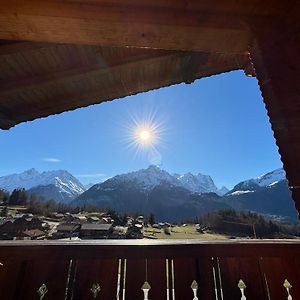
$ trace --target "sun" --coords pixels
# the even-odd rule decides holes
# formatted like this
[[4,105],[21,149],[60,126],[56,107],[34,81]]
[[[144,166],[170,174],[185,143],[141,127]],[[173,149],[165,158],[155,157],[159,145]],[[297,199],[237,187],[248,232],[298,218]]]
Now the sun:
[[154,137],[154,133],[152,132],[148,129],[141,129],[137,131],[136,141],[141,144],[149,144],[153,141]]
[[141,140],[144,141],[146,141],[150,139],[150,132],[147,130],[143,130],[139,133],[141,134],[139,135]]
[[145,110],[144,112],[137,111],[139,112],[132,111],[128,113],[128,116],[124,123],[120,123],[122,130],[122,134],[121,143],[124,144],[125,148],[132,152],[132,159],[146,159],[152,164],[161,164],[162,157],[161,153],[161,149],[166,148],[166,137],[168,134],[166,123],[166,115],[158,114],[158,112],[153,110]]

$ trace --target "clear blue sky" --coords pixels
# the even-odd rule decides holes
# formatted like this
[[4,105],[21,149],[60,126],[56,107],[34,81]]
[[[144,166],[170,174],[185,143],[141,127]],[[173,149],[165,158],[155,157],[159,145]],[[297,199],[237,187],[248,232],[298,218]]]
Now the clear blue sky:
[[[182,84],[105,103],[21,124],[7,131],[0,131],[1,154],[0,159],[0,176],[16,172],[20,172],[33,167],[40,171],[58,169],[66,169],[85,183],[101,181],[110,176],[147,167],[152,162],[161,163],[163,169],[173,173],[198,172],[211,175],[217,185],[224,185],[230,187],[242,180],[256,176],[282,166],[256,79],[246,77],[243,72],[238,71],[199,80],[189,85]],[[134,127],[133,117],[143,123],[150,115],[154,116],[154,124],[161,124],[159,136],[161,141],[156,146],[157,151],[153,159],[149,152],[149,148],[145,147],[134,156],[135,150],[128,146],[129,131]]]

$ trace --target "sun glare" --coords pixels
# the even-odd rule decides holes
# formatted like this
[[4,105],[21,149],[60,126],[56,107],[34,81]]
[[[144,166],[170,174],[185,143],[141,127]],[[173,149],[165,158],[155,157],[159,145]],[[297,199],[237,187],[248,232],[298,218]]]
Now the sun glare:
[[138,135],[138,139],[140,143],[145,144],[150,143],[152,139],[153,136],[152,136],[151,132],[147,129],[141,129],[143,130],[139,131]]
[[129,114],[129,122],[121,125],[125,129],[122,141],[126,143],[126,148],[130,149],[134,152],[133,158],[146,155],[148,157],[149,163],[154,164],[160,164],[162,159],[160,148],[165,147],[165,142],[166,128],[165,124],[166,118],[163,119],[158,117],[156,113],[152,111],[152,112],[143,113],[139,114]]

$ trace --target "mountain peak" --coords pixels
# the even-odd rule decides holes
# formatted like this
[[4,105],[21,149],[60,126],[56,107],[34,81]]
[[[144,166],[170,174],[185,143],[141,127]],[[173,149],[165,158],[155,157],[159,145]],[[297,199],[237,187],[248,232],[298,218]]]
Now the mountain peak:
[[60,192],[70,196],[70,198],[77,196],[86,190],[81,183],[74,177],[70,173],[65,170],[57,170],[47,171],[40,173],[35,169],[33,168],[30,169],[18,174],[14,174],[0,177],[0,187],[10,192],[17,188],[24,188],[27,190],[37,187],[44,187],[52,185],[54,189],[54,187]]
[[244,191],[252,191],[265,187],[273,185],[276,183],[286,179],[286,174],[283,168],[278,168],[280,169],[277,169],[257,177],[243,181],[234,186],[234,188],[229,192]]
[[25,170],[22,174],[32,175],[36,175],[41,174],[34,168],[30,168],[32,169]]
[[147,169],[147,170],[160,171],[162,170],[159,166],[155,165],[149,165]]
[[210,192],[214,192],[216,193],[218,189],[217,188],[214,183],[212,179],[209,175],[204,175],[200,173],[199,172],[196,176],[190,172],[187,173],[182,175],[178,177],[178,179],[182,184],[184,187],[193,192],[204,193]]

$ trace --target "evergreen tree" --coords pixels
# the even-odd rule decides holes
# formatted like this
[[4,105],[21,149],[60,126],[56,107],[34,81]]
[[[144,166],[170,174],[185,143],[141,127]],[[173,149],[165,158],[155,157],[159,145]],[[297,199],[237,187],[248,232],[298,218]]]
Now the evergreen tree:
[[153,213],[150,213],[149,216],[148,220],[149,218],[149,223],[152,227],[153,224],[155,224],[155,217]]
[[8,213],[8,208],[5,206],[4,206],[1,211],[0,213],[0,217],[7,217]]
[[9,198],[9,204],[14,205],[26,205],[27,199],[27,194],[25,190],[26,189],[14,189]]

